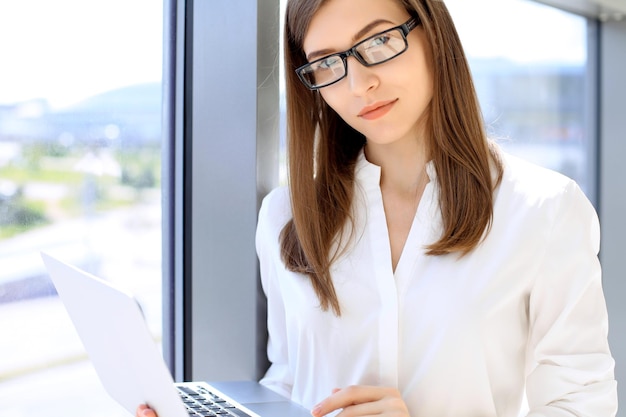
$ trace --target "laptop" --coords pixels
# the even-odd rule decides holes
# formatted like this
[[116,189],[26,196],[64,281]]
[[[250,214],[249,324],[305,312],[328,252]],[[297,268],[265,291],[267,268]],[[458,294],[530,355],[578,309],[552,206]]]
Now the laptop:
[[42,252],[41,256],[53,283],[74,325],[103,386],[110,396],[133,415],[138,405],[147,403],[162,417],[311,417],[308,410],[254,381],[174,382],[170,373],[149,331],[138,303],[130,294],[107,282]]

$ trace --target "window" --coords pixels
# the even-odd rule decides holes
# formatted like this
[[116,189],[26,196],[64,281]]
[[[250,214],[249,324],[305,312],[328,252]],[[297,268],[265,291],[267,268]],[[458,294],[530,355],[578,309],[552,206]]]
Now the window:
[[[52,293],[37,252],[44,249],[110,280],[126,279],[142,303],[157,340],[161,331],[160,112],[161,101],[162,3],[151,1],[19,0],[0,4],[0,37],[0,51],[4,64],[0,72],[0,332],[6,336],[0,346],[0,415],[14,417],[32,415],[93,417],[127,415],[104,394],[61,305]],[[575,177],[589,194],[594,192],[594,121],[591,100],[593,70],[589,57],[587,20],[526,0],[447,0],[469,55],[485,117],[491,131],[507,149]],[[193,317],[211,317],[205,294],[231,294],[208,283],[206,275],[230,288],[240,284],[247,287],[255,270],[253,245],[240,245],[254,234],[254,218],[256,153],[273,162],[270,152],[256,152],[255,129],[273,138],[274,86],[267,105],[254,92],[258,81],[272,78],[247,66],[233,66],[211,79],[211,66],[200,41],[195,43],[193,90],[194,137],[195,153],[193,221],[199,232],[192,238],[198,255],[194,259],[194,299],[182,300],[194,304]],[[200,40],[246,18],[248,32],[237,35],[249,53],[233,55],[231,62],[259,54],[258,67],[271,72],[274,62],[273,35],[277,32],[270,2],[260,2],[271,18],[256,31],[254,8],[223,7],[227,16],[216,16],[208,2],[195,2],[195,27]],[[196,354],[190,378],[203,378],[216,365],[208,362],[206,328],[213,324],[196,319],[190,351]],[[220,175],[231,170],[242,176],[229,175],[228,190],[217,189],[227,197],[245,195],[246,199],[226,208],[206,200],[206,190],[225,183]],[[221,88],[237,90],[237,103],[214,103],[207,98]],[[229,232],[246,228],[235,238],[226,241],[215,233],[199,242],[211,227]],[[272,125],[264,130],[257,126],[256,110],[260,108],[272,113],[259,119]],[[235,265],[237,281],[223,283],[223,272]],[[244,167],[230,163],[229,155],[240,154],[245,145]],[[255,312],[247,311],[234,319],[246,324]],[[237,358],[254,356],[248,342]],[[259,366],[243,363],[242,376]],[[272,32],[270,46],[257,33]],[[209,132],[224,142],[207,143]],[[219,259],[204,259],[207,252]],[[258,44],[249,46],[256,35]],[[233,131],[233,119],[240,125]],[[209,260],[218,266],[207,267]]]
[[447,4],[454,19],[469,60],[486,123],[490,134],[508,152],[560,172],[576,180],[593,202],[595,195],[596,145],[594,103],[593,94],[595,69],[589,57],[595,52],[590,48],[588,23],[586,18],[528,0],[482,0],[470,2],[459,0],[448,0]]
[[0,3],[0,56],[4,57],[0,75],[0,334],[0,416],[124,416],[128,413],[111,400],[102,388],[65,311],[45,273],[38,251],[46,251],[108,280],[119,281],[136,293],[157,341],[161,334],[161,193],[160,188],[162,32],[162,2],[146,1],[23,0]]

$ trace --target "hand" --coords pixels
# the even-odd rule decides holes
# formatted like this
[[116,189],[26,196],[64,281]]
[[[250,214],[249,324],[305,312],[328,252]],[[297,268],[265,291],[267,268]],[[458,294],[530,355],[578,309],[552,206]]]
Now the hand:
[[151,409],[146,405],[141,405],[137,408],[136,413],[136,417],[157,417],[157,415],[155,411]]
[[392,417],[409,417],[408,410],[405,403],[397,389],[393,388],[369,386],[352,386],[342,389],[335,389],[332,394],[313,408],[312,413],[313,417],[321,417],[340,409],[344,409],[335,417],[348,417],[369,416],[374,415]]

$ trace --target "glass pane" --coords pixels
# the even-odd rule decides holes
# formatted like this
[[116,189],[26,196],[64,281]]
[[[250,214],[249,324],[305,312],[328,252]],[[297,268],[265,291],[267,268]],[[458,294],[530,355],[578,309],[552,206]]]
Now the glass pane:
[[447,0],[447,4],[456,24],[470,62],[485,119],[491,134],[509,152],[560,172],[576,180],[588,194],[593,195],[594,149],[595,138],[590,135],[593,130],[588,81],[589,77],[587,20],[582,17],[528,0]]
[[0,55],[4,60],[0,72],[0,335],[0,416],[14,417],[45,415],[49,417],[103,417],[128,416],[127,412],[111,400],[101,386],[70,321],[47,276],[39,252],[47,252],[112,282],[120,282],[134,292],[144,311],[157,344],[161,336],[161,200],[160,181],[162,33],[162,2],[150,0],[95,0],[24,0],[0,3]]

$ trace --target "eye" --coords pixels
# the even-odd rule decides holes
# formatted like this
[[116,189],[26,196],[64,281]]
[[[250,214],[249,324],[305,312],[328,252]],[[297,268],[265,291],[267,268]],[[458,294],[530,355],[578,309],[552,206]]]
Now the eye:
[[390,35],[386,33],[377,36],[371,39],[368,43],[366,47],[369,48],[381,46],[386,45],[390,40]]
[[330,56],[325,58],[324,58],[317,62],[316,69],[329,69],[336,65],[340,62],[340,57],[336,56]]

